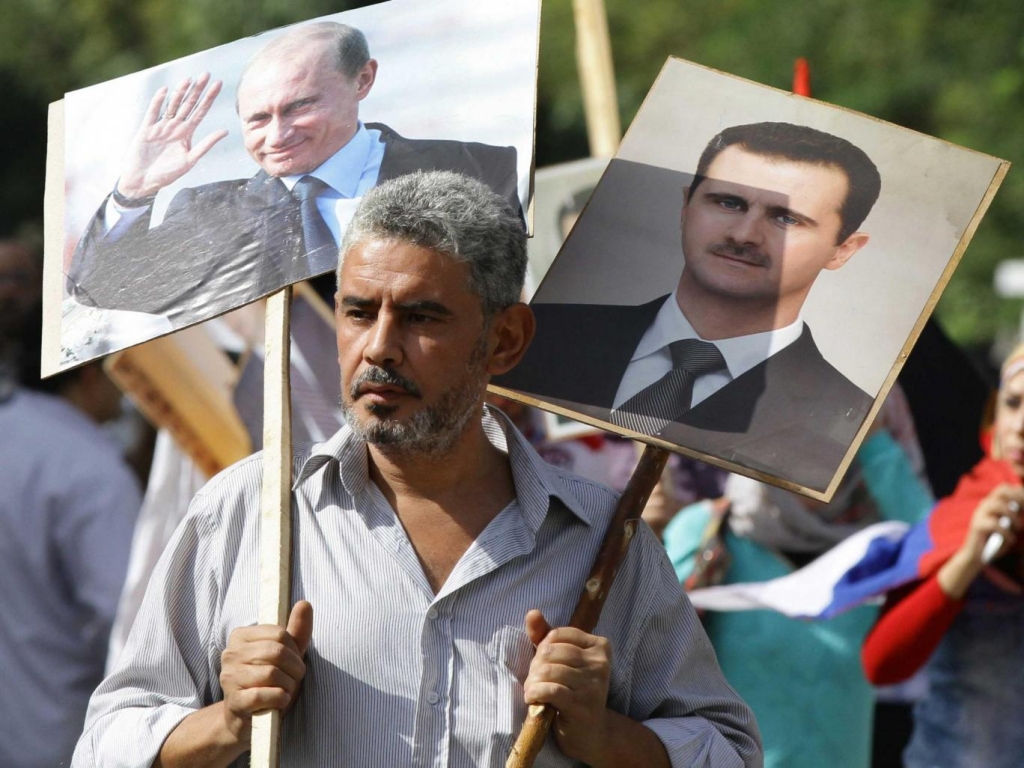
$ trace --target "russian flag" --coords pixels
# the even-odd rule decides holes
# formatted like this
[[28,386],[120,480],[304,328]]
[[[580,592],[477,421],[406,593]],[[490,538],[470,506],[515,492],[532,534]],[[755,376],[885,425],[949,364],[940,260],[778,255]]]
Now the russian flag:
[[690,601],[699,609],[722,611],[770,609],[795,618],[826,619],[867,602],[878,600],[887,592],[908,583],[932,576],[962,544],[975,509],[981,500],[1000,484],[1020,485],[1021,481],[1008,463],[986,457],[963,477],[952,495],[939,502],[925,519],[913,526],[900,522],[883,522],[868,527],[851,536],[803,568],[783,577],[764,582],[732,584],[695,590],[689,593]]

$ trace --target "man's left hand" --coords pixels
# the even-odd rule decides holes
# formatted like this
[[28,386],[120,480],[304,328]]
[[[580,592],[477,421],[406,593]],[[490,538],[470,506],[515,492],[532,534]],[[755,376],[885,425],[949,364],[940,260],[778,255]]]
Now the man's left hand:
[[611,646],[607,639],[572,628],[560,628],[552,630],[540,610],[531,610],[526,615],[524,628],[537,649],[524,685],[525,699],[528,704],[549,704],[558,711],[553,727],[558,745],[566,755],[589,764],[599,764],[609,732],[609,712],[606,707],[610,682]]

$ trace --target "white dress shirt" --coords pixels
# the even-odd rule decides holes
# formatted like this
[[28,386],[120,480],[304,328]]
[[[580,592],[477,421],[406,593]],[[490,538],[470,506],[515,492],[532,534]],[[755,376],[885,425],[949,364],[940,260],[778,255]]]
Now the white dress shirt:
[[[669,372],[673,367],[669,347],[673,342],[685,339],[702,339],[684,315],[672,293],[665,301],[652,323],[639,342],[624,373],[613,403],[613,409],[619,407],[630,398]],[[795,322],[782,328],[759,333],[711,341],[718,349],[726,362],[727,369],[698,377],[694,383],[691,406],[695,406],[744,373],[797,340],[803,331],[803,321],[799,316]]]

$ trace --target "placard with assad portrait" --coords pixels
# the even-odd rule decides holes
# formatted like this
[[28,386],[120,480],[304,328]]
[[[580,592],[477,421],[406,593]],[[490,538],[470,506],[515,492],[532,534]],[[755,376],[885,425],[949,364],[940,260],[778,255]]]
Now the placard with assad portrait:
[[867,116],[757,84],[677,59],[669,59],[532,301],[538,332],[522,363],[492,383],[496,391],[651,444],[669,448],[822,500],[830,498],[1008,168],[1008,163]]

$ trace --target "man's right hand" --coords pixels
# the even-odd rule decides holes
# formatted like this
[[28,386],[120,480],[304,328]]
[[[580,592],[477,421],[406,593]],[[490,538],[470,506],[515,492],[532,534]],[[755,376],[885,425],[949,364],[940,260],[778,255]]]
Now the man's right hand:
[[221,89],[223,83],[218,80],[211,82],[209,73],[203,73],[193,82],[190,77],[182,81],[168,99],[169,88],[163,86],[154,94],[139,129],[130,144],[126,161],[117,185],[118,192],[128,199],[144,199],[152,196],[184,175],[219,141],[229,134],[226,130],[216,131],[194,144],[193,139],[200,122],[204,119]]
[[306,670],[304,658],[312,633],[313,611],[310,602],[300,600],[292,609],[286,628],[269,625],[257,625],[235,629],[231,634],[226,648],[222,654],[220,681],[224,696],[224,716],[227,727],[238,739],[247,744],[250,737],[252,716],[259,712],[276,709],[285,711],[294,702]]
[[222,668],[220,679],[224,699],[197,711],[184,718],[165,740],[151,768],[226,768],[250,748],[252,715],[262,711],[287,708],[294,702],[305,673],[304,657],[312,634],[313,612],[310,602],[300,601],[293,606],[286,629],[266,624],[234,629],[221,656]]

